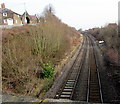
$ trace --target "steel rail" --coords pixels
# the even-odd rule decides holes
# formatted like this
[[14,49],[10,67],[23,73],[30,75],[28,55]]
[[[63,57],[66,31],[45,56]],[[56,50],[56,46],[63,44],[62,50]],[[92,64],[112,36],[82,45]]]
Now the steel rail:
[[[59,98],[57,99],[62,98],[59,96],[61,96],[63,91],[66,86],[67,81],[68,83],[69,78],[72,73],[72,70],[71,69],[73,69],[74,66],[77,61],[78,61],[79,55],[81,55],[81,52],[80,52],[85,44],[85,40],[86,42],[87,40],[86,36],[84,42],[82,45],[81,49],[80,49],[76,59],[75,60],[71,68],[70,68],[71,71],[70,71],[68,76],[67,76],[66,80],[63,84],[62,88],[60,89],[63,89],[59,92],[60,93],[55,95],[58,95],[54,98]],[[74,79],[75,81],[73,88],[70,90],[72,90],[70,94],[68,95],[70,96],[69,99],[72,99],[73,91],[77,82],[76,79],[77,78]],[[77,70],[76,70],[77,72],[79,71]],[[80,66],[79,65],[79,67],[80,67]],[[77,76],[78,78],[78,75]]]
[[[89,62],[88,66],[89,64],[88,72],[88,76],[87,80],[88,78],[87,89],[87,103],[89,100],[89,90],[90,84],[89,86],[90,80],[90,57],[91,51],[89,49]],[[91,47],[90,45],[89,47]],[[90,43],[91,45],[91,42]]]
[[[86,53],[87,53],[87,52],[86,48],[83,56],[83,57],[79,66],[80,71],[79,69],[78,72],[78,74],[76,76],[76,84],[75,82],[74,88],[72,92],[70,100],[71,99],[72,99],[76,85],[77,85],[77,82],[83,68],[82,69],[84,61]],[[87,44],[88,46],[90,45],[88,44]],[[89,42],[88,40],[87,42]]]
[[[103,103],[103,99],[102,92],[101,84],[100,81],[101,83],[100,78],[100,74],[98,68],[98,62],[96,53],[94,45],[95,45],[92,38],[90,37],[92,36],[89,36],[90,40],[91,40],[93,49],[93,53],[95,61],[96,69],[97,73],[97,77],[99,86],[100,95],[100,99],[101,103]],[[89,102],[89,99],[88,100]]]
[[97,68],[97,72],[98,78],[99,83],[100,91],[101,103],[103,103],[103,97],[101,84],[100,75],[98,68],[99,68],[98,63],[96,52],[93,46],[95,58],[95,60]]

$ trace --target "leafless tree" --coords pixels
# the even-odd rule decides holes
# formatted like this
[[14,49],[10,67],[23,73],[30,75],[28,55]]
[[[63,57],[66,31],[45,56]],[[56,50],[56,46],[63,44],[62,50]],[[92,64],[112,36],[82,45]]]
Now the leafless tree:
[[46,6],[43,13],[45,14],[48,13],[55,14],[55,10],[52,4],[50,4]]

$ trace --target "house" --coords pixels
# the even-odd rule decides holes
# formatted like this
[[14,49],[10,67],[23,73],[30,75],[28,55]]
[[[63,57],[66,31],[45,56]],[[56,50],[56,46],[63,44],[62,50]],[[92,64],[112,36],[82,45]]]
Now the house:
[[21,17],[22,23],[23,24],[30,24],[31,22],[31,18],[27,11],[25,11]]
[[37,24],[39,21],[37,17],[35,16],[37,15],[30,15],[32,20],[31,19],[32,24]]
[[5,8],[5,4],[3,4],[5,3],[1,4],[0,13],[0,18],[1,16],[0,21],[0,25],[13,25],[22,24],[22,22],[20,18],[21,15],[12,11],[12,10]]
[[34,15],[29,15],[27,11],[25,11],[21,17],[22,23],[25,24],[37,24],[38,22],[37,17]]
[[108,27],[114,27],[112,28],[117,27],[117,24],[115,23],[110,23],[109,22]]

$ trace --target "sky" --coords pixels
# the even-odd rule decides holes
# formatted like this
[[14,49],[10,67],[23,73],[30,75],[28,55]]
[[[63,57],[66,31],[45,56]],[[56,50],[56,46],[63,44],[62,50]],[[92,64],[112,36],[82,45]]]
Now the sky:
[[26,9],[30,15],[39,14],[41,14],[46,6],[50,4],[52,4],[55,10],[55,15],[63,22],[67,24],[72,27],[74,27],[77,29],[78,29],[82,28],[83,30],[95,27],[99,27],[107,25],[109,23],[117,23],[118,19],[118,3],[120,0],[0,0],[0,4],[5,2],[6,8],[13,10],[13,11],[18,13],[22,15],[25,10]]

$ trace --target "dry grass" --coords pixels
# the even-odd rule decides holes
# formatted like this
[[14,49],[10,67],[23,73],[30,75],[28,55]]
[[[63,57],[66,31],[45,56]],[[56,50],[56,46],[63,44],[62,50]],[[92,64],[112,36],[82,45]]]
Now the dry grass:
[[77,46],[79,44],[80,40],[80,34],[73,28],[69,27],[65,24],[64,24],[56,17],[54,15],[48,14],[47,17],[47,22],[44,22],[36,26],[32,26],[28,25],[21,27],[17,27],[10,29],[4,29],[3,31],[2,40],[3,38],[2,47],[3,45],[2,54],[2,70],[3,90],[10,93],[14,93],[26,95],[36,96],[40,90],[44,88],[44,89],[48,90],[49,87],[52,79],[45,79],[39,78],[37,77],[38,72],[42,71],[42,65],[48,63],[49,61],[52,65],[52,67],[56,67],[61,61],[63,59],[72,51],[73,47]]

